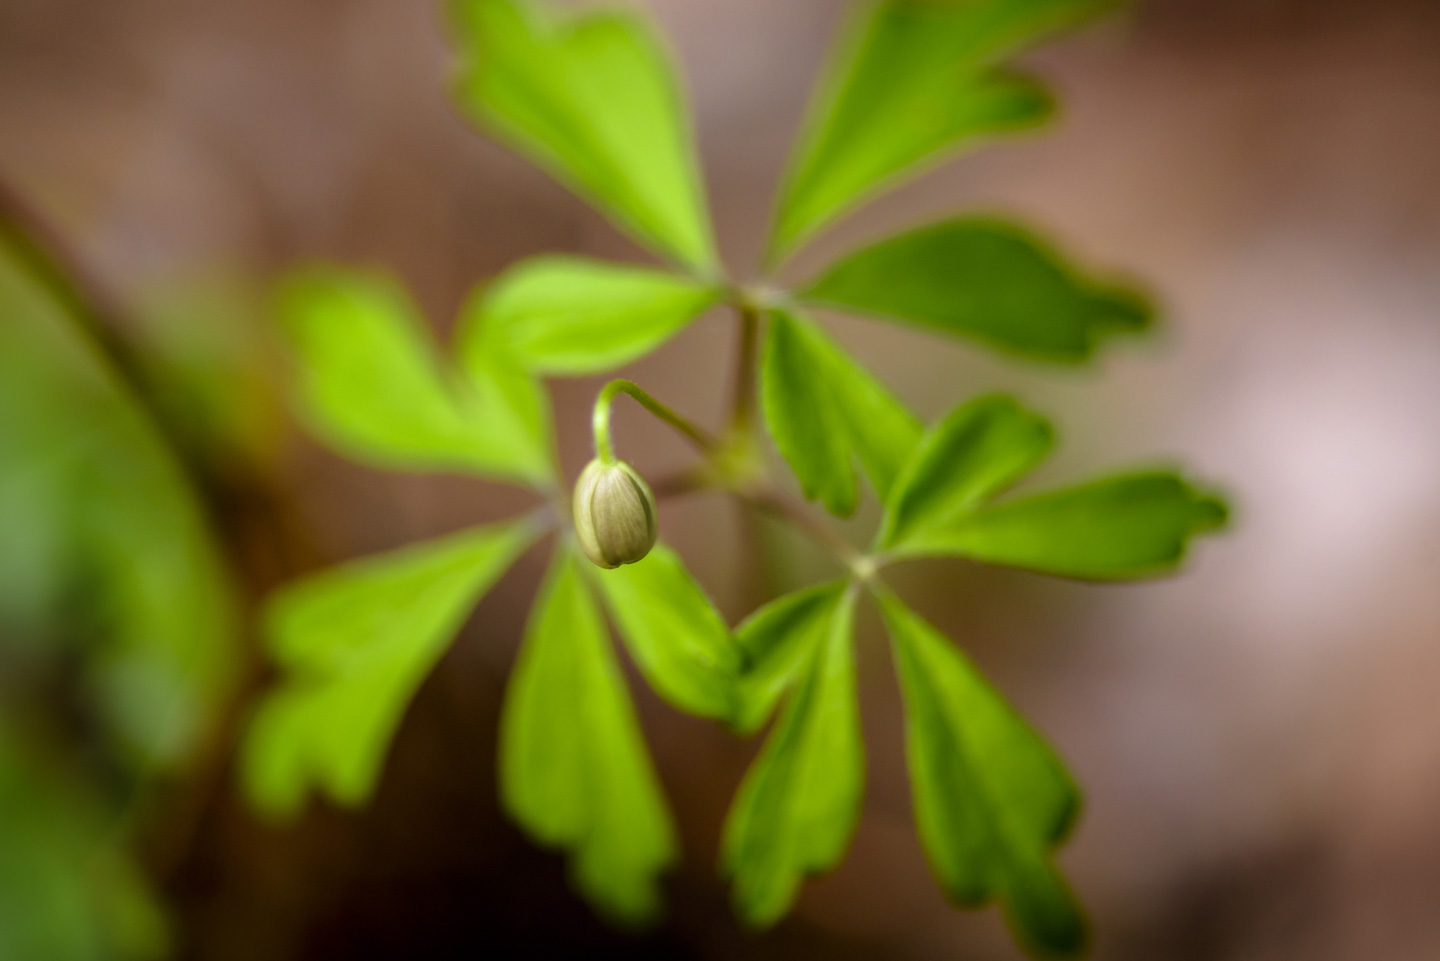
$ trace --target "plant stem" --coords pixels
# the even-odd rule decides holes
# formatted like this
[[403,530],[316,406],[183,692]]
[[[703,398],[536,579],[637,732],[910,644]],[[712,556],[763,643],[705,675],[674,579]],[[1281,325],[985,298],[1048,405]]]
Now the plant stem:
[[614,398],[621,393],[628,394],[654,415],[684,435],[704,453],[711,454],[717,447],[717,442],[710,434],[675,412],[633,382],[625,379],[616,379],[606,384],[597,397],[593,410],[592,425],[597,458],[606,464],[613,464],[615,459],[610,431],[611,406]]
[[733,433],[740,434],[750,431],[753,423],[758,359],[759,308],[747,300],[739,303],[737,307],[740,317],[740,334],[730,428]]

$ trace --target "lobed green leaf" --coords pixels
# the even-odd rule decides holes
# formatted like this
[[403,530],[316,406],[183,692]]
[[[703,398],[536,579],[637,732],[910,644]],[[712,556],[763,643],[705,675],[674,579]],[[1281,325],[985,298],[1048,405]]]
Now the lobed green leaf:
[[1052,101],[1036,81],[999,69],[997,65],[1053,34],[1116,5],[1111,0],[887,0],[863,4],[817,94],[786,180],[770,242],[770,259],[776,261],[828,222],[866,198],[986,136],[1034,127],[1052,115]]
[[1049,361],[1076,362],[1087,359],[1107,337],[1143,332],[1153,322],[1152,308],[1134,292],[1084,278],[1041,241],[1013,224],[982,218],[948,220],[890,238],[843,258],[797,295],[808,303],[853,311],[953,336],[972,337],[1008,352]]
[[1013,398],[992,394],[966,403],[931,428],[922,439],[893,489],[877,544],[885,549],[936,526],[943,525],[969,513],[1035,468],[1050,451],[1054,438],[1052,428],[1044,419],[1020,406]]
[[573,257],[547,256],[525,261],[502,276],[489,291],[481,310],[513,356],[527,369],[546,374],[585,375],[612,369],[649,353],[717,302],[720,292],[715,286],[665,272]]
[[676,708],[702,717],[731,721],[738,710],[737,680],[743,657],[722,617],[676,553],[662,543],[657,543],[643,560],[611,570],[592,570],[633,659],[652,687]]
[[735,726],[740,733],[751,734],[760,728],[770,716],[777,702],[794,684],[825,635],[836,608],[841,600],[846,582],[841,580],[785,595],[757,610],[736,629],[736,639],[747,658],[747,666],[740,682],[740,711]]
[[500,733],[500,787],[505,809],[538,843],[570,851],[574,883],[602,913],[623,924],[641,924],[656,918],[662,905],[656,876],[674,863],[679,852],[673,823],[601,614],[579,572],[573,550],[560,549],[536,601],[519,658],[507,686]]
[[952,555],[1075,578],[1102,580],[1136,579],[1166,574],[1179,566],[1192,539],[1225,526],[1228,509],[1222,500],[1195,488],[1179,476],[1164,471],[1106,478],[1081,486],[993,506],[913,534],[895,552],[904,555]]
[[1084,915],[1052,861],[1052,850],[1065,838],[1080,806],[1079,792],[1056,755],[945,637],[893,596],[883,591],[879,596],[905,698],[907,751],[917,827],[929,862],[948,897],[965,907],[998,898],[1016,935],[1036,953],[1071,956],[1083,951],[1087,937]]
[[762,361],[762,407],[769,432],[796,475],[807,498],[820,501],[833,513],[844,517],[854,511],[858,494],[852,463],[857,456],[881,498],[887,497],[891,486],[924,430],[918,419],[877,380],[812,323],[797,314],[774,311]]
[[739,789],[724,827],[722,870],[733,882],[734,908],[745,922],[761,928],[775,923],[791,908],[803,877],[832,869],[844,855],[859,817],[864,785],[864,746],[860,728],[852,640],[855,593],[849,589],[830,610],[823,639],[807,656],[804,672],[777,723]]
[[539,533],[533,521],[516,521],[467,531],[340,566],[285,588],[272,601],[266,614],[266,638],[273,658],[285,672],[282,682],[260,705],[247,733],[242,759],[245,787],[256,807],[278,817],[299,810],[310,787],[321,789],[335,801],[354,806],[372,794],[389,744],[414,692],[446,648],[470,609]]
[[475,123],[583,196],[644,243],[702,273],[713,273],[716,256],[684,104],[667,58],[645,20],[629,12],[592,11],[556,23],[541,4],[520,0],[454,0],[452,6],[463,67],[456,95]]
[[516,377],[495,364],[470,363],[468,379],[459,378],[442,362],[416,308],[394,282],[357,271],[315,269],[292,278],[282,291],[281,310],[299,361],[299,409],[313,431],[344,454],[385,467],[420,470],[455,470],[535,484],[547,483],[554,475],[544,439],[534,435],[538,424],[521,422],[506,399],[516,388],[508,382]]

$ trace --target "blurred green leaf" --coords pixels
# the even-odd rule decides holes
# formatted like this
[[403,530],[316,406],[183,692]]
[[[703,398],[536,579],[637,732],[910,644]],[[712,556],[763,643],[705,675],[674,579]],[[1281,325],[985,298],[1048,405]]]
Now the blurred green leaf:
[[107,735],[138,765],[171,764],[183,758],[224,707],[234,681],[234,603],[227,574],[193,489],[150,421],[63,309],[5,256],[0,256],[0,514],[5,520],[0,546],[0,629],[9,645],[67,643],[70,655],[83,653],[86,684]]
[[357,271],[319,268],[294,276],[282,291],[282,311],[300,362],[299,402],[311,429],[343,453],[385,467],[420,470],[456,470],[529,483],[546,483],[553,469],[506,404],[496,402],[496,372],[489,367],[471,363],[469,380],[463,380],[442,363],[422,318],[401,289],[387,279]]
[[895,552],[902,555],[954,555],[1069,577],[1100,580],[1133,579],[1160,575],[1174,570],[1183,560],[1190,539],[1225,526],[1228,510],[1222,501],[1195,488],[1174,473],[1154,472],[1108,478],[1070,489],[1042,494],[989,508],[914,532]]
[[741,652],[720,614],[676,553],[659,542],[642,561],[610,570],[592,569],[634,661],[653,688],[676,708],[698,716],[727,721],[734,719],[737,709],[737,680],[741,665]]
[[904,469],[892,493],[877,543],[881,548],[901,543],[915,532],[950,521],[973,510],[1036,467],[1053,446],[1053,430],[1045,420],[1021,407],[1013,398],[993,394],[962,405],[928,431]]
[[818,646],[822,644],[834,612],[841,599],[846,582],[841,580],[788,594],[767,604],[748,617],[736,630],[736,639],[747,657],[747,667],[741,679],[740,692],[741,709],[735,727],[742,734],[752,734],[768,720],[777,702],[794,684]]
[[742,783],[726,821],[722,849],[722,870],[732,879],[734,907],[745,922],[758,927],[772,925],[790,909],[804,876],[830,870],[844,855],[860,813],[864,782],[864,751],[860,725],[852,644],[854,592],[849,590],[831,612],[823,641],[812,650],[803,676]]
[[462,310],[456,336],[456,351],[461,370],[481,410],[487,412],[488,433],[493,444],[516,453],[517,462],[529,465],[543,486],[548,488],[556,483],[556,462],[553,417],[549,395],[543,384],[520,365],[486,316],[486,291],[482,286],[472,293]]
[[845,517],[855,510],[857,489],[852,464],[856,456],[883,499],[922,434],[922,424],[878,380],[833,342],[821,329],[798,314],[773,311],[762,364],[762,400],[768,430],[795,473],[807,498],[820,500],[832,513]]
[[373,793],[388,746],[414,693],[444,651],[474,604],[539,534],[536,523],[525,520],[473,529],[346,564],[293,584],[274,597],[266,615],[266,637],[272,656],[285,673],[282,683],[265,698],[253,719],[242,748],[245,789],[258,808],[279,817],[297,812],[311,786],[323,790],[336,802],[358,805]]
[[645,20],[628,11],[591,11],[555,23],[547,6],[525,0],[451,0],[463,65],[456,95],[474,122],[589,200],[644,243],[706,274],[716,266],[713,242],[685,105],[666,55]]
[[22,961],[149,961],[168,955],[169,928],[157,900],[133,858],[119,844],[122,834],[92,792],[56,769],[13,730],[0,726],[0,958]]
[[571,851],[571,872],[580,891],[605,914],[625,924],[653,921],[662,907],[656,879],[679,855],[674,827],[602,617],[578,570],[572,550],[560,549],[534,606],[522,649],[508,685],[500,733],[500,779],[505,808],[539,843]]
[[917,827],[930,864],[947,895],[960,906],[973,906],[997,897],[1019,939],[1039,954],[1072,956],[1084,949],[1087,935],[1084,915],[1052,861],[1052,850],[1064,839],[1080,807],[1079,793],[1059,759],[945,637],[892,595],[879,594],[905,698],[907,751]]
[[668,273],[572,257],[548,256],[526,261],[506,273],[492,287],[482,310],[520,363],[537,372],[567,375],[591,374],[615,368],[652,351],[715,303],[721,294],[718,288]]
[[858,312],[954,336],[973,337],[1012,353],[1051,361],[1074,362],[1086,360],[1106,337],[1143,332],[1152,323],[1153,309],[1135,293],[1082,278],[1042,242],[1014,225],[986,219],[969,218],[945,221],[887,239],[844,258],[797,295],[809,303]]
[[863,4],[816,96],[784,188],[770,244],[770,258],[777,260],[833,218],[868,197],[953,154],[961,146],[990,135],[1036,126],[1050,116],[1053,104],[1045,89],[1033,80],[996,68],[998,64],[1055,33],[1116,5],[1112,0],[890,0]]

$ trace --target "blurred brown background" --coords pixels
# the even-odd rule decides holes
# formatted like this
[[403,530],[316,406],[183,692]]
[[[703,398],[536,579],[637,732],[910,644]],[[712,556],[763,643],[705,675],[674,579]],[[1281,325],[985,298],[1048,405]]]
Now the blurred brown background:
[[[1095,918],[1099,959],[1432,959],[1440,956],[1440,171],[1440,6],[1428,0],[1158,0],[1030,58],[1062,93],[1064,120],[1049,134],[1004,143],[908,185],[831,230],[791,267],[794,279],[857,242],[950,211],[980,207],[1022,216],[1089,263],[1142,277],[1167,305],[1165,335],[1084,372],[1045,370],[891,328],[833,318],[832,329],[928,417],[985,388],[1013,389],[1056,417],[1066,443],[1045,477],[1076,477],[1109,465],[1176,457],[1229,487],[1240,508],[1235,533],[1203,546],[1183,578],[1109,589],[946,563],[902,568],[896,585],[960,642],[1059,746],[1088,792],[1088,810],[1062,859]],[[473,133],[449,107],[442,13],[430,0],[3,0],[0,4],[0,173],[48,213],[103,278],[134,303],[201,277],[260,294],[276,271],[316,257],[388,267],[405,279],[443,332],[469,287],[522,257],[550,249],[643,260],[631,244],[539,172]],[[182,955],[205,959],[498,956],[997,959],[1017,956],[995,913],[951,910],[931,880],[910,824],[898,693],[873,613],[861,617],[862,690],[871,771],[864,819],[845,866],[807,889],[793,918],[761,938],[737,930],[712,867],[724,809],[755,746],[671,711],[631,679],[684,838],[687,860],[670,884],[670,921],[649,938],[610,933],[567,891],[561,860],[535,851],[498,814],[493,773],[495,717],[541,558],[531,555],[489,596],[409,711],[374,804],[359,814],[318,808],[293,828],[265,827],[248,816],[227,775],[217,790],[179,783],[159,808],[155,865],[178,912]],[[842,5],[828,0],[647,0],[684,61],[722,250],[738,271],[757,261],[771,193]],[[253,593],[305,569],[515,511],[524,495],[459,479],[387,475],[348,464],[294,433],[268,463],[275,496],[309,545],[297,552],[270,545],[272,519],[240,516],[241,570]],[[666,504],[661,525],[732,620],[820,564],[780,532],[737,521],[738,508],[709,496]],[[714,423],[726,389],[730,320],[713,316],[629,372],[679,409]],[[652,477],[685,464],[686,449],[634,411],[621,408],[619,444]],[[592,381],[554,384],[567,471],[583,464]],[[747,554],[758,545],[774,558],[772,582]]]

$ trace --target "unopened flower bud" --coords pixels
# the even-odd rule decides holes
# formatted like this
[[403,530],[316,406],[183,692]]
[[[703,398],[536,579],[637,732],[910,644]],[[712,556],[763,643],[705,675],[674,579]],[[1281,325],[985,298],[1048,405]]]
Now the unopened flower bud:
[[654,545],[657,535],[656,505],[652,492],[642,477],[629,465],[622,461],[606,464],[597,459],[592,461],[581,474],[574,489],[573,508],[576,533],[586,555],[598,566],[609,569],[642,560]]

